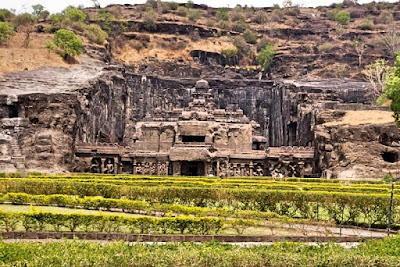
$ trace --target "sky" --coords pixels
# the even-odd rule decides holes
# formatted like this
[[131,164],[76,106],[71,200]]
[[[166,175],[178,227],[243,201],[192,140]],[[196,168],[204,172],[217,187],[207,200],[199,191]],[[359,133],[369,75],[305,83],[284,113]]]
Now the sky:
[[[46,7],[46,9],[53,13],[59,12],[69,5],[77,6],[82,5],[86,7],[93,6],[93,2],[90,0],[0,0],[0,8],[13,9],[18,13],[32,12],[31,5],[40,4]],[[214,7],[235,7],[237,4],[258,7],[267,6],[271,6],[274,4],[280,4],[282,7],[283,0],[230,0],[194,0],[193,2],[197,4],[205,4]],[[329,5],[332,3],[339,3],[343,1],[341,0],[292,0],[292,4],[297,4],[304,7],[313,7],[323,5]],[[99,0],[100,5],[104,7],[111,4],[135,4],[144,3],[146,0]],[[359,0],[359,4],[370,2],[370,0]],[[397,0],[388,0],[385,2],[397,2]],[[175,0],[175,2],[186,2],[188,1]]]

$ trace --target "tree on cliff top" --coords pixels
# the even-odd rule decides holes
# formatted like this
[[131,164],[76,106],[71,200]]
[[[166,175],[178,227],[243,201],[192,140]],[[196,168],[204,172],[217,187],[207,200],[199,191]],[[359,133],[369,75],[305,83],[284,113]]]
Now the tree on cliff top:
[[396,58],[396,60],[395,65],[391,74],[385,86],[384,92],[383,92],[382,96],[378,99],[378,103],[382,103],[387,99],[391,100],[390,108],[394,113],[393,117],[395,118],[396,123],[399,128],[400,126],[400,55],[398,54]]
[[82,42],[80,38],[73,32],[69,30],[61,29],[56,32],[56,33],[54,37],[54,42],[57,46],[57,47],[61,49],[61,56],[65,59],[67,60],[74,56],[79,55],[82,53]]

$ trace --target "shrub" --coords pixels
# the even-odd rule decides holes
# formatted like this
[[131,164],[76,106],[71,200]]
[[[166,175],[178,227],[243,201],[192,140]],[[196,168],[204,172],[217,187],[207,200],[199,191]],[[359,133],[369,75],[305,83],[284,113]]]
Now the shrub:
[[270,16],[271,21],[278,22],[283,19],[284,14],[282,10],[283,9],[273,9],[273,11],[271,13],[271,18]]
[[265,47],[269,44],[270,44],[270,42],[267,38],[263,37],[263,39],[262,37],[257,45],[257,52],[259,52]]
[[214,27],[215,21],[211,19],[207,19],[206,24],[206,26],[210,27]]
[[66,19],[73,22],[81,22],[85,21],[86,17],[86,15],[80,10],[73,7],[67,7],[63,12]]
[[12,26],[7,22],[0,22],[0,44],[8,42],[11,37],[13,36],[14,32],[14,30]]
[[166,3],[170,10],[177,10],[179,6],[179,4],[175,2],[166,2]]
[[230,17],[229,19],[229,15],[228,13],[229,9],[224,7],[222,8],[218,8],[217,13],[217,18],[222,21],[229,21]]
[[245,39],[241,36],[236,36],[233,41],[234,46],[238,49],[241,55],[246,54],[250,49],[250,48]]
[[242,20],[238,22],[233,24],[232,27],[232,29],[233,31],[242,32],[250,27],[249,26],[244,20]]
[[103,31],[99,25],[95,24],[91,24],[85,27],[85,34],[88,38],[91,41],[97,43],[95,44],[103,45],[108,35],[105,31]]
[[267,70],[269,69],[273,62],[274,57],[275,53],[275,50],[273,45],[266,45],[261,51],[259,55],[258,56],[258,62],[262,69],[266,71]]
[[243,13],[241,8],[236,7],[236,9],[235,7],[232,13],[231,20],[234,21],[244,20],[245,19],[245,15]]
[[61,56],[67,59],[76,55],[80,55],[82,52],[82,42],[80,38],[73,32],[69,30],[61,29],[56,32],[56,33],[54,37],[54,42],[57,46],[57,47],[61,49]]
[[253,44],[257,43],[257,40],[258,38],[256,33],[248,29],[246,29],[243,33],[243,37],[247,43]]
[[201,15],[199,11],[195,10],[190,10],[188,13],[188,19],[191,21],[195,22],[202,17],[201,16]]
[[153,9],[149,7],[144,15],[143,21],[144,23],[144,28],[149,31],[153,31],[157,29],[156,19],[156,15]]
[[366,19],[364,20],[356,27],[362,30],[372,30],[374,29],[374,25],[373,21],[369,19]]
[[5,21],[9,20],[12,16],[13,15],[9,10],[5,9],[0,9],[0,21],[4,22]]
[[188,12],[188,9],[184,7],[180,6],[179,6],[176,11],[177,15],[184,17],[186,17]]
[[231,28],[231,26],[229,22],[225,21],[220,21],[218,25],[219,25],[220,28],[226,30],[230,30]]
[[188,0],[186,4],[185,5],[186,8],[190,9],[194,7],[194,2],[190,0]]
[[389,24],[393,23],[394,17],[393,19],[393,14],[391,12],[387,11],[383,11],[376,20],[377,23],[385,24]]
[[317,49],[320,54],[325,53],[330,51],[333,47],[330,43],[326,43],[319,45],[317,48]]
[[230,49],[222,49],[221,51],[221,55],[226,58],[231,58],[238,57],[239,55],[239,50],[237,48],[234,48]]
[[291,16],[298,16],[300,13],[300,9],[297,7],[291,7],[289,8],[285,8],[284,11],[285,14]]
[[350,13],[347,11],[339,11],[335,16],[335,22],[336,20],[339,24],[344,25],[348,25],[348,24],[350,20]]
[[255,15],[253,19],[253,22],[260,24],[266,23],[268,19],[266,13],[263,11],[259,10],[255,12]]
[[114,19],[113,15],[108,11],[103,9],[100,9],[97,16],[96,20],[100,22],[102,22],[102,27],[108,34],[111,33],[111,24]]
[[50,22],[53,26],[57,27],[61,27],[61,24],[64,18],[65,17],[61,14],[52,14],[49,19],[50,19]]
[[335,20],[335,17],[337,13],[335,10],[327,10],[325,14],[327,18],[331,20]]

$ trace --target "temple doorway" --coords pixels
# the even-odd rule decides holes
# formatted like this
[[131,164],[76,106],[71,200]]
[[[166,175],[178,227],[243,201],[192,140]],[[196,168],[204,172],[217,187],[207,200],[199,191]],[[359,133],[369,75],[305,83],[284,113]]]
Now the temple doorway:
[[183,161],[181,165],[181,175],[186,176],[204,176],[205,174],[205,166],[204,162],[198,161]]

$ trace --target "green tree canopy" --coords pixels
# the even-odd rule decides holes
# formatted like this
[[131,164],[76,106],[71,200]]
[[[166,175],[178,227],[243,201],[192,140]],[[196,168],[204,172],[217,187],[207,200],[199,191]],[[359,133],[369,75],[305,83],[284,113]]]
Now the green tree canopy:
[[339,24],[344,25],[348,25],[348,24],[350,20],[350,13],[347,11],[340,11],[335,15],[335,19]]
[[61,54],[65,59],[66,59],[72,56],[79,55],[82,53],[82,42],[80,38],[72,31],[63,29],[59,29],[56,33],[54,37],[54,42],[57,46],[58,48],[62,49]]
[[6,43],[11,37],[14,33],[14,30],[12,26],[7,22],[0,22],[0,44],[2,43]]
[[398,54],[396,58],[396,60],[394,68],[385,86],[384,92],[383,92],[382,96],[378,99],[378,103],[383,103],[385,99],[387,99],[391,100],[390,108],[394,113],[393,117],[395,118],[396,123],[399,128],[400,126],[400,55]]
[[272,65],[275,53],[275,50],[273,45],[269,44],[263,48],[258,56],[258,61],[262,69],[266,71],[267,70],[268,70],[271,65]]

